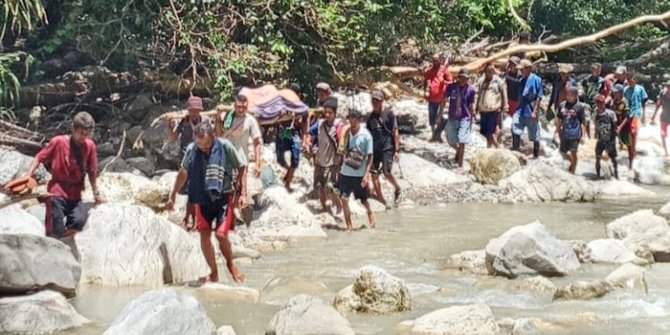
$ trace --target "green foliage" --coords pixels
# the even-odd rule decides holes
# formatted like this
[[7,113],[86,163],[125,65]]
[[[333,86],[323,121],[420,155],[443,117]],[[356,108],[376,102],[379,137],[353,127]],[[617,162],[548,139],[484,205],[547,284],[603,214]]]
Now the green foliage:
[[19,80],[16,76],[10,69],[10,65],[21,60],[21,55],[18,53],[10,53],[8,54],[0,54],[0,107],[6,107],[11,105],[17,100],[19,96],[20,84]]
[[8,28],[9,29],[17,34],[19,34],[24,30],[30,31],[33,30],[35,22],[46,22],[46,13],[41,0],[3,0],[3,4],[0,7],[0,16],[2,20],[0,24],[0,40],[2,40]]

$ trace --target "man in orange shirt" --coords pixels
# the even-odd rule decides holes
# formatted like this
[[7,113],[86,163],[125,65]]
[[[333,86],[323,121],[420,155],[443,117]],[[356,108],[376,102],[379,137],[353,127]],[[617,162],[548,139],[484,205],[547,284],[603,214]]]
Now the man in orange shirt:
[[452,76],[448,69],[448,60],[445,60],[443,65],[441,61],[442,59],[439,54],[434,54],[432,57],[432,66],[425,71],[424,75],[425,81],[424,80],[425,88],[424,97],[428,100],[429,120],[431,131],[435,131],[437,120],[437,115],[444,97],[447,86],[453,81]]

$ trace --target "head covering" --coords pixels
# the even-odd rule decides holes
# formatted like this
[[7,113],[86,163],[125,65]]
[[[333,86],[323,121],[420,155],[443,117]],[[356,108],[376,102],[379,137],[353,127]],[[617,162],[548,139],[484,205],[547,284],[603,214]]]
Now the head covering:
[[347,117],[348,118],[359,118],[359,120],[362,116],[362,114],[360,110],[354,109],[350,111]]
[[461,68],[458,73],[458,77],[462,77],[469,78],[469,70],[466,68]]
[[335,110],[337,110],[338,106],[338,101],[336,98],[332,97],[325,100],[322,105],[323,108],[331,108]]
[[516,65],[520,65],[519,64],[521,60],[518,56],[513,56],[508,59],[508,62],[510,62]]
[[331,88],[329,84],[324,82],[321,82],[316,85],[316,89],[319,90],[327,91],[331,91]]
[[383,92],[379,90],[373,90],[371,94],[371,98],[374,100],[378,100],[383,101],[385,97]]
[[569,94],[573,94],[578,95],[579,93],[579,89],[575,86],[569,86],[567,89],[567,93]]
[[618,74],[626,74],[627,72],[627,68],[624,66],[618,66],[616,69],[615,73]]
[[559,67],[559,73],[569,73],[573,72],[573,68],[572,65],[568,64],[560,64]]
[[533,66],[533,64],[530,60],[526,59],[522,59],[517,67],[518,69],[529,68]]
[[606,97],[605,96],[601,94],[597,94],[594,98],[594,102],[600,102],[604,103],[606,101]]
[[615,84],[613,87],[612,92],[615,93],[619,92],[623,92],[624,88],[625,87],[621,84]]
[[196,110],[201,111],[205,108],[203,108],[203,103],[202,98],[201,98],[197,96],[192,96],[188,99],[186,109],[191,110]]

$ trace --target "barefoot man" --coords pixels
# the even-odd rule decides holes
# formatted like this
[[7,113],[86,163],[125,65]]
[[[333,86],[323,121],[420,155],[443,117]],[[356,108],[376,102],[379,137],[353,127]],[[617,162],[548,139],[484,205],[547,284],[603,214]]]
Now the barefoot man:
[[[174,206],[177,191],[188,181],[188,201],[192,204],[196,219],[197,228],[200,234],[202,252],[210,269],[210,274],[199,279],[199,283],[212,282],[218,282],[218,270],[214,251],[211,241],[211,235],[214,230],[221,251],[226,261],[226,265],[234,282],[243,282],[246,276],[234,265],[231,245],[227,235],[233,223],[233,213],[234,185],[238,185],[240,189],[239,204],[240,208],[246,207],[247,198],[246,175],[246,160],[230,141],[216,138],[214,129],[210,123],[201,123],[194,128],[195,142],[188,146],[167,205],[170,211]],[[237,175],[237,182],[233,183],[232,176],[236,169]]]

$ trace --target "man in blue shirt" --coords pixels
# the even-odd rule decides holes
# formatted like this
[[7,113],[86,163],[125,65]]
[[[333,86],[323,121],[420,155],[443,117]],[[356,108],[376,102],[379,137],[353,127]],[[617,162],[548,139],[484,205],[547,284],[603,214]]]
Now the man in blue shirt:
[[629,114],[627,120],[630,129],[628,142],[629,160],[629,167],[631,170],[636,151],[636,145],[637,133],[640,126],[640,118],[643,118],[644,107],[648,99],[647,93],[643,86],[637,84],[638,79],[636,73],[630,73],[628,80],[628,85],[624,90],[624,96],[629,104]]
[[540,110],[540,105],[543,94],[542,78],[532,72],[532,62],[526,59],[522,59],[518,67],[522,74],[523,78],[520,87],[520,101],[513,117],[513,150],[519,151],[520,145],[520,138],[527,127],[529,140],[534,143],[533,154],[534,158],[539,157],[540,147],[540,129],[538,123],[538,118]]
[[354,110],[348,114],[348,120],[350,125],[343,137],[344,139],[340,145],[344,147],[344,156],[339,178],[338,185],[345,217],[347,231],[351,232],[353,228],[349,203],[349,197],[353,194],[355,199],[359,199],[366,208],[368,217],[369,223],[372,228],[376,227],[375,218],[368,201],[368,184],[373,161],[373,139],[369,131],[365,128],[361,126],[361,121],[362,115],[360,111]]

